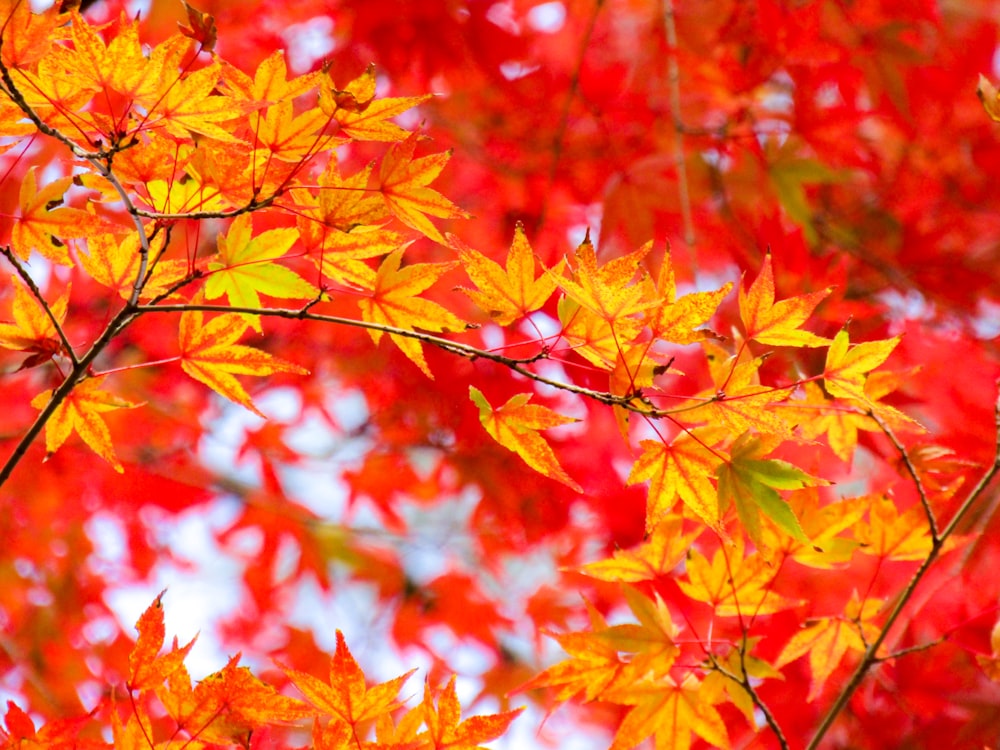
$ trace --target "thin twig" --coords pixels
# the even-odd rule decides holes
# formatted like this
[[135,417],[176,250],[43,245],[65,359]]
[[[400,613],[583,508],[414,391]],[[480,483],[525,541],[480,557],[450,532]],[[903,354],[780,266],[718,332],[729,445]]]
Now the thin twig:
[[926,490],[906,448],[901,443],[887,423],[872,410],[868,410],[868,414],[879,426],[892,443],[901,457],[908,472],[915,484],[921,504],[927,517],[932,539],[937,543],[939,536],[936,517],[930,503]]
[[680,73],[677,57],[678,42],[676,29],[673,0],[664,0],[664,22],[667,43],[669,48],[667,63],[670,110],[674,133],[674,158],[678,181],[678,189],[685,243],[690,250],[696,243],[684,146],[684,137],[685,129],[681,116]]
[[[993,461],[952,518],[932,544],[931,550],[915,572],[900,596],[877,637],[868,647],[852,675],[821,722],[806,750],[815,750],[863,680],[867,673],[879,660],[876,653],[886,639],[890,630],[901,615],[906,605],[912,597],[917,587],[938,557],[946,541],[979,499],[1000,470],[1000,397],[998,397],[994,410],[996,438]],[[996,386],[1000,390],[1000,381]]]
[[75,352],[65,332],[50,306],[32,277],[24,267],[8,245],[0,249],[0,251],[14,267],[19,276],[29,288],[36,300],[45,312],[53,326],[61,342],[67,356],[75,366],[78,362]]
[[760,697],[750,681],[745,664],[747,642],[745,635],[739,651],[741,675],[734,674],[720,664],[714,654],[709,656],[713,666],[720,674],[736,683],[746,691],[755,707],[759,710],[764,717],[765,722],[775,735],[782,750],[790,750],[790,746],[777,720],[766,703]]

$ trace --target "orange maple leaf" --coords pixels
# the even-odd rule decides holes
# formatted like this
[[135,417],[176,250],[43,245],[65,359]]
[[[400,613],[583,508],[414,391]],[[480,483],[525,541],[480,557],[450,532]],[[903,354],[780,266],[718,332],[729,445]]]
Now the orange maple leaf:
[[434,750],[476,750],[480,747],[479,743],[496,739],[506,732],[510,724],[524,709],[522,708],[491,715],[474,716],[461,721],[461,706],[457,697],[455,687],[455,678],[453,675],[444,689],[440,692],[436,706],[429,683],[425,685],[424,699],[421,705],[423,719],[427,729],[426,737]]
[[505,268],[470,247],[453,235],[447,235],[448,242],[459,254],[464,270],[479,290],[461,289],[499,326],[506,326],[543,306],[558,286],[554,275],[559,273],[561,264],[550,273],[545,273],[535,279],[535,258],[522,224],[518,223],[515,229],[515,235],[506,262]]
[[661,517],[646,540],[633,550],[615,550],[611,558],[586,564],[579,569],[584,574],[603,581],[631,583],[649,580],[668,575],[683,559],[703,529],[699,527],[687,534],[682,533],[684,520],[680,515],[669,514]]
[[375,67],[371,63],[361,76],[347,84],[344,90],[337,90],[328,76],[320,80],[319,106],[325,114],[336,119],[343,131],[356,140],[395,142],[403,141],[410,135],[408,131],[388,120],[431,98],[431,94],[413,97],[390,97],[375,99],[376,85]]
[[[141,405],[127,401],[99,388],[105,377],[94,377],[78,383],[55,409],[46,424],[46,448],[49,455],[60,448],[73,431],[97,454],[110,463],[117,472],[122,473],[124,469],[115,454],[109,431],[100,414],[120,408],[134,408]],[[42,409],[50,402],[53,391],[48,389],[32,398],[31,405],[37,409]]]
[[719,430],[712,428],[699,428],[677,436],[669,445],[661,440],[643,440],[639,442],[643,452],[633,465],[627,480],[628,485],[650,480],[646,514],[646,531],[651,531],[672,509],[678,498],[711,528],[721,532],[721,521],[716,491],[710,479],[727,455],[711,447],[723,436]]
[[550,445],[538,434],[540,430],[575,422],[579,420],[561,415],[545,407],[528,403],[532,395],[523,393],[514,395],[501,407],[494,409],[479,390],[470,385],[470,397],[480,410],[480,420],[487,431],[497,442],[517,454],[532,468],[544,475],[561,482],[579,492],[584,491],[562,468]]
[[73,182],[72,176],[55,180],[39,190],[36,179],[36,167],[32,166],[27,172],[21,184],[19,198],[20,214],[15,217],[11,235],[11,244],[16,254],[23,260],[28,260],[32,250],[36,250],[51,261],[63,265],[71,266],[72,262],[64,242],[65,239],[83,237],[100,230],[102,222],[97,216],[81,209],[60,207],[66,191]]
[[652,248],[652,242],[627,255],[613,259],[598,267],[594,245],[590,242],[589,233],[575,251],[576,267],[573,271],[573,280],[556,275],[554,268],[546,272],[553,274],[566,295],[584,308],[592,312],[616,330],[620,321],[655,306],[657,302],[646,299],[643,286],[632,283],[643,259]]
[[68,287],[64,292],[49,308],[52,314],[51,318],[31,292],[12,275],[11,282],[15,292],[11,313],[13,318],[12,323],[0,322],[0,346],[17,351],[33,351],[32,356],[22,364],[22,368],[35,366],[50,359],[61,350],[63,345],[59,337],[52,319],[61,325],[65,319],[70,291]]
[[[422,329],[435,332],[464,330],[465,324],[458,317],[437,303],[415,296],[428,288],[445,273],[454,267],[456,263],[419,263],[400,268],[403,253],[403,249],[397,249],[384,259],[372,283],[370,296],[357,300],[364,320],[408,330]],[[418,340],[391,333],[392,341],[429,377],[433,379]],[[368,330],[375,344],[379,342],[383,332],[379,330]]]
[[[855,538],[860,544],[860,551],[866,554],[899,561],[916,561],[926,559],[934,546],[926,514],[920,505],[916,504],[901,513],[894,502],[886,496],[869,497],[868,521],[859,522],[855,527]],[[951,535],[942,547],[942,553],[953,549],[960,540]]]
[[848,651],[864,653],[868,643],[878,637],[879,627],[873,622],[884,602],[878,599],[867,599],[861,603],[856,590],[847,604],[843,616],[822,618],[795,634],[786,645],[775,663],[775,668],[779,668],[808,653],[812,679],[807,701],[812,701],[817,697],[826,681],[841,662]]
[[443,245],[446,240],[427,217],[432,216],[443,218],[466,218],[470,216],[438,192],[426,186],[440,174],[450,157],[450,152],[440,153],[414,159],[413,155],[419,135],[415,133],[404,141],[393,145],[382,161],[379,172],[379,188],[390,212],[405,224]]
[[135,626],[138,631],[138,639],[129,656],[129,677],[127,683],[127,689],[141,691],[151,689],[159,686],[176,671],[182,667],[184,659],[195,643],[194,638],[186,646],[178,647],[176,643],[170,651],[161,655],[165,636],[164,613],[162,602],[162,591],[140,617]]
[[341,631],[336,630],[336,648],[330,663],[330,678],[327,684],[311,675],[279,665],[291,681],[303,694],[309,704],[323,714],[335,717],[355,728],[359,723],[393,711],[400,705],[398,694],[406,680],[413,674],[413,670],[386,682],[367,688],[364,674],[351,654]]
[[182,368],[189,375],[230,400],[241,405],[260,416],[264,416],[253,404],[249,395],[233,374],[262,376],[280,372],[307,374],[306,370],[297,365],[281,360],[261,350],[236,343],[248,327],[248,323],[241,315],[229,313],[217,316],[205,324],[203,313],[197,310],[190,310],[182,313],[179,328],[179,342]]
[[802,347],[816,347],[828,345],[830,340],[799,329],[822,299],[831,294],[832,288],[775,302],[775,290],[771,254],[767,253],[760,273],[748,289],[741,285],[739,292],[739,310],[749,339],[768,345]]
[[709,701],[709,691],[703,690],[703,684],[693,673],[688,673],[679,684],[667,674],[656,680],[644,679],[605,696],[614,702],[633,706],[619,726],[609,750],[628,750],[640,744],[646,737],[655,736],[655,747],[675,750],[688,750],[691,746],[691,734],[695,734],[717,748],[729,748],[729,741],[725,722]]
[[[141,261],[139,239],[133,231],[122,237],[109,233],[90,234],[86,240],[87,252],[78,254],[80,265],[92,279],[114,291],[123,299],[129,299],[136,283]],[[165,292],[171,285],[187,276],[189,269],[188,262],[181,260],[161,260],[156,260],[143,283],[140,299],[147,300]],[[150,244],[149,257],[155,260],[162,251],[166,238],[165,233],[159,233]]]
[[655,338],[682,344],[691,343],[715,336],[712,331],[701,328],[715,313],[722,300],[732,288],[732,282],[727,283],[717,290],[704,292],[695,292],[676,298],[676,282],[669,251],[664,257],[660,269],[654,293],[648,296],[657,300],[656,306],[647,314],[649,325]]
[[691,550],[687,562],[688,581],[678,581],[679,587],[692,599],[710,604],[715,608],[716,615],[722,617],[744,617],[769,614],[798,606],[801,602],[784,598],[773,591],[770,585],[779,569],[757,552],[745,556],[742,535],[733,535],[734,545],[717,549],[710,563],[698,550]]

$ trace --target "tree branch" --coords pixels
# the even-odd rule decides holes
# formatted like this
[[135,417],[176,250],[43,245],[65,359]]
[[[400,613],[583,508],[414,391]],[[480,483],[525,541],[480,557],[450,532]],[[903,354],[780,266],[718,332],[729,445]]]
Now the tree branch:
[[[902,614],[903,610],[913,595],[918,585],[935,562],[945,542],[954,532],[957,526],[973,507],[1000,470],[1000,396],[998,396],[994,410],[996,439],[993,461],[952,518],[932,544],[931,551],[915,572],[899,597],[876,639],[869,645],[851,677],[821,722],[806,750],[815,750],[861,683],[871,667],[879,662],[876,653],[888,636],[889,631]],[[1000,381],[996,386],[1000,390]]]
[[913,480],[917,490],[921,504],[927,517],[932,539],[937,543],[939,536],[936,517],[930,503],[926,490],[906,448],[901,443],[887,423],[875,413],[874,409],[869,409],[868,414],[879,426],[892,443],[900,455],[909,474]]

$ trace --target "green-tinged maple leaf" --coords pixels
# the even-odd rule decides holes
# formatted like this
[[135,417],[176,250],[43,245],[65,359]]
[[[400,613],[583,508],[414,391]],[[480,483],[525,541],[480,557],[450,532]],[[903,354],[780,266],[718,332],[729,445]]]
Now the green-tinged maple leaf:
[[347,647],[343,634],[338,629],[336,649],[330,663],[330,676],[328,684],[308,674],[281,666],[289,680],[302,692],[309,704],[322,714],[335,717],[353,727],[359,723],[393,711],[401,705],[397,693],[415,669],[386,682],[367,687],[364,674]]
[[693,549],[689,554],[687,564],[688,581],[680,580],[678,584],[685,594],[695,600],[704,602],[713,606],[718,617],[748,617],[773,613],[798,606],[800,601],[787,599],[774,592],[771,583],[778,571],[778,567],[769,563],[758,551],[746,556],[741,535],[734,535],[732,546],[724,546],[716,551],[710,563],[699,551]]
[[[52,413],[46,425],[46,450],[50,455],[60,448],[74,430],[92,450],[109,463],[119,473],[123,472],[123,468],[115,453],[110,434],[101,414],[121,408],[134,408],[140,406],[100,389],[104,377],[96,377],[79,382],[64,398]],[[47,390],[35,396],[31,402],[32,406],[40,410],[48,406],[53,391]]]
[[[795,634],[785,646],[775,663],[778,669],[808,653],[812,680],[806,701],[812,701],[818,696],[824,684],[849,651],[864,653],[868,643],[877,638],[880,628],[873,622],[884,602],[877,599],[867,599],[862,603],[855,590],[842,616],[822,618]],[[878,655],[884,655],[883,648]]]
[[722,527],[716,490],[711,481],[720,463],[726,459],[726,453],[712,447],[722,438],[722,432],[713,428],[698,428],[675,438],[669,445],[662,440],[643,440],[639,443],[643,451],[633,466],[627,480],[627,485],[650,480],[646,514],[646,531],[651,531],[663,517],[672,510],[678,499],[711,528],[721,532]]
[[656,747],[673,750],[688,750],[691,746],[693,733],[717,748],[729,748],[729,741],[724,719],[707,699],[703,684],[691,673],[687,673],[679,684],[667,674],[657,680],[641,680],[605,696],[608,700],[633,707],[621,722],[609,750],[629,750],[653,735]]
[[413,156],[418,138],[417,134],[413,134],[404,141],[393,145],[382,161],[379,172],[379,188],[390,212],[406,225],[420,232],[429,238],[443,244],[445,240],[440,232],[427,217],[432,216],[440,218],[469,218],[467,214],[438,192],[427,186],[440,174],[450,157],[450,151],[417,158]]
[[462,289],[496,324],[506,326],[543,306],[557,287],[556,277],[560,271],[561,264],[550,273],[545,273],[535,279],[535,258],[522,226],[519,222],[515,229],[515,235],[504,268],[494,261],[469,247],[454,235],[447,236],[450,246],[457,251],[465,271],[476,286],[478,290]]
[[479,390],[470,385],[470,397],[479,409],[481,422],[487,431],[496,441],[522,458],[527,465],[544,475],[561,482],[579,492],[584,491],[562,468],[550,445],[539,435],[537,431],[578,421],[574,418],[563,416],[545,407],[528,403],[532,395],[524,393],[513,396],[503,405],[494,409]]
[[194,644],[195,638],[181,648],[175,643],[171,650],[161,655],[165,634],[162,591],[140,617],[135,626],[138,632],[138,638],[129,656],[129,676],[127,684],[128,690],[143,691],[158,687],[183,665],[183,661]]
[[748,289],[742,285],[739,290],[739,303],[740,315],[746,330],[747,338],[767,345],[801,347],[818,347],[830,344],[830,340],[800,329],[820,302],[831,293],[832,288],[775,302],[775,289],[771,254],[767,253],[760,273]]
[[[273,261],[283,257],[299,238],[296,228],[281,228],[266,231],[254,236],[250,214],[243,214],[234,220],[227,234],[218,238],[218,254],[208,262],[209,275],[205,285],[205,298],[214,299],[224,295],[232,306],[260,308],[260,294],[283,299],[307,299],[319,295],[319,290],[292,270]],[[260,317],[246,313],[244,317],[254,330],[261,332]]]
[[732,282],[727,283],[717,290],[704,292],[694,292],[677,298],[675,277],[670,252],[663,259],[653,293],[647,296],[658,301],[656,306],[647,312],[647,320],[654,337],[679,344],[688,344],[715,336],[712,331],[702,328],[715,313],[722,300],[732,288]]
[[12,275],[11,284],[15,293],[11,310],[12,322],[0,322],[0,347],[18,351],[28,351],[33,352],[32,356],[22,364],[22,368],[34,366],[49,360],[62,349],[63,344],[59,338],[52,318],[62,326],[65,320],[70,291],[69,286],[56,301],[49,305],[52,317],[47,314],[41,304],[29,290]]
[[588,235],[575,251],[576,266],[573,270],[573,280],[557,275],[552,268],[546,272],[554,276],[568,297],[606,322],[616,331],[620,321],[655,306],[658,302],[645,299],[642,285],[632,283],[641,267],[642,261],[652,247],[651,243],[627,255],[613,259],[598,267],[595,249]]
[[253,404],[249,396],[234,375],[262,376],[280,372],[307,374],[306,370],[296,365],[279,359],[261,350],[237,343],[249,325],[242,316],[230,313],[215,317],[206,324],[202,311],[192,310],[182,313],[179,328],[179,342],[182,368],[189,375],[228,399],[241,405],[260,416],[264,416]]
[[777,459],[763,459],[772,449],[764,440],[745,432],[730,448],[730,458],[717,468],[720,511],[724,512],[731,502],[735,505],[740,519],[750,538],[759,545],[762,534],[760,516],[761,511],[781,529],[804,544],[809,541],[787,502],[778,494],[777,490],[794,490],[806,487],[829,485],[828,481],[811,476],[788,462]]
[[612,582],[632,583],[649,580],[668,575],[683,560],[694,541],[703,531],[699,526],[687,534],[682,532],[684,520],[680,515],[666,514],[654,527],[646,540],[634,549],[626,550],[615,550],[611,558],[586,564],[579,569],[584,574],[597,579]]
[[853,399],[865,404],[872,404],[865,390],[865,382],[871,371],[880,365],[885,361],[901,340],[900,336],[889,339],[850,345],[847,331],[845,327],[839,331],[828,351],[823,377],[826,389],[832,396]]
[[84,210],[61,206],[66,192],[72,183],[71,177],[57,179],[38,190],[37,186],[36,167],[32,166],[27,172],[21,184],[19,201],[20,213],[15,217],[11,235],[11,244],[16,254],[23,260],[28,260],[33,249],[50,260],[61,265],[73,265],[64,241],[70,238],[84,237],[101,229],[102,221],[95,215]]
[[668,609],[658,594],[654,592],[654,600],[631,586],[625,585],[622,589],[627,604],[639,622],[614,625],[599,631],[594,635],[608,642],[619,651],[630,654],[629,662],[624,671],[621,684],[625,684],[630,680],[663,676],[668,674],[680,653],[676,640],[680,630],[673,622]]
[[[375,277],[369,296],[360,298],[358,303],[365,321],[411,330],[418,328],[434,332],[463,330],[466,326],[458,317],[437,303],[415,296],[428,288],[439,278],[454,267],[456,263],[423,263],[400,267],[404,250],[398,249],[384,259]],[[429,378],[433,378],[422,352],[420,342],[412,338],[396,335],[391,335],[394,342]],[[383,331],[370,330],[373,341],[378,344]]]
[[444,689],[439,692],[436,705],[429,683],[425,683],[424,699],[421,705],[424,722],[427,728],[426,737],[433,748],[454,748],[454,750],[478,750],[482,743],[497,739],[506,732],[511,722],[522,712],[523,708],[496,714],[476,716],[461,720],[461,706],[457,697],[455,687],[455,677],[452,676]]
[[374,65],[369,65],[363,74],[346,86],[344,90],[337,90],[328,76],[320,81],[319,106],[326,115],[335,118],[343,131],[356,140],[368,141],[403,142],[410,134],[407,130],[388,120],[431,98],[430,94],[413,97],[391,97],[375,99],[376,77]]
[[787,497],[789,508],[799,523],[808,541],[804,542],[780,529],[777,525],[763,524],[761,528],[760,548],[765,557],[776,559],[787,556],[806,566],[821,569],[828,569],[847,564],[861,543],[844,533],[855,528],[869,508],[870,502],[863,498],[840,499],[824,504],[820,504],[819,493],[814,487],[792,492]]

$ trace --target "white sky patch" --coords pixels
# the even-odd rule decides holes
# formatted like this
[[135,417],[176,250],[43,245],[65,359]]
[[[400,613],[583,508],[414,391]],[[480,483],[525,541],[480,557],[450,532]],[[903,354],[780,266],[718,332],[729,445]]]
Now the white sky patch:
[[566,17],[566,6],[561,2],[548,2],[532,7],[527,14],[527,22],[534,30],[545,33],[556,33],[564,26]]
[[296,74],[305,73],[313,67],[316,62],[332,54],[336,48],[336,41],[333,35],[334,23],[331,17],[325,15],[314,17],[304,22],[288,26],[281,34],[287,48],[288,64],[291,71]]

